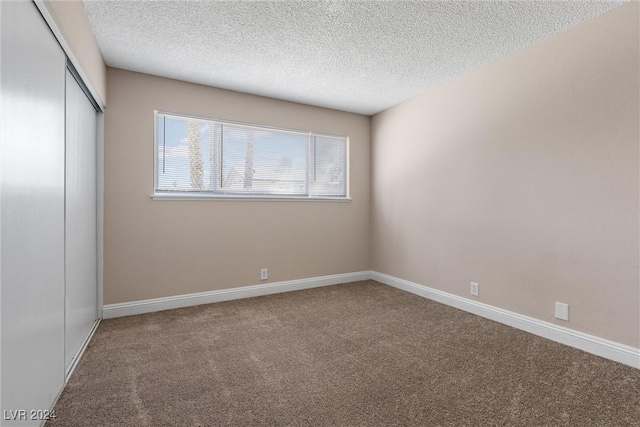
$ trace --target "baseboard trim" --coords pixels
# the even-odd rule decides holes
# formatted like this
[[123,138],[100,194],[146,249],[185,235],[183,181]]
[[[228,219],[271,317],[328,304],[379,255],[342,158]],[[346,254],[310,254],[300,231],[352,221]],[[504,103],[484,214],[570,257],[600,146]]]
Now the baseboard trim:
[[168,297],[113,304],[103,305],[103,318],[107,319],[141,314],[186,307],[219,302],[267,295],[339,284],[370,279],[370,271],[357,272],[278,282],[197,293],[179,295]]
[[372,271],[371,279],[434,301],[442,303],[501,323],[599,356],[640,369],[640,349],[618,343],[547,322],[478,302],[392,276]]
[[356,272],[256,285],[160,298],[104,305],[103,310],[103,318],[108,319],[199,305],[274,294],[372,279],[382,283],[462,310],[590,353],[640,369],[640,349],[636,348],[544,321],[475,301],[392,276],[373,271]]

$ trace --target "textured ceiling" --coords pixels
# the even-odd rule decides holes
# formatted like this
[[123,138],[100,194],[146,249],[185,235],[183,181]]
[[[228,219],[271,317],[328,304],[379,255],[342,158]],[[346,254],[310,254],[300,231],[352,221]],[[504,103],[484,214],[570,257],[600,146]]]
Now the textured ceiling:
[[370,115],[387,108],[437,85],[496,60],[618,6],[624,2],[558,1],[471,2],[339,1],[304,2],[300,1],[103,1],[83,1],[106,63],[110,66],[264,96]]

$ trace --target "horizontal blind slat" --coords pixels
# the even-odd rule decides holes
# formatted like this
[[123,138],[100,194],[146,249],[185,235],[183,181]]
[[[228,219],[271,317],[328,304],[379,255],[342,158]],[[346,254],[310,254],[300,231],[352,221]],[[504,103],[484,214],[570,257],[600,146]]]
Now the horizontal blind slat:
[[277,129],[249,125],[233,124],[207,119],[156,113],[156,192],[200,192],[224,195],[317,196],[347,197],[346,138],[318,135],[306,132],[281,131]]

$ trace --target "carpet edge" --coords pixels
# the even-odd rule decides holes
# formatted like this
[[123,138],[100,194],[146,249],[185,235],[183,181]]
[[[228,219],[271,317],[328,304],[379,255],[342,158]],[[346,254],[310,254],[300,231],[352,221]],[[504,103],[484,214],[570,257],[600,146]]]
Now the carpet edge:
[[416,295],[489,319],[580,350],[636,368],[640,368],[640,349],[541,320],[455,295],[402,279],[374,271],[372,271],[370,278],[379,282]]
[[233,300],[234,300],[314,288],[365,280],[369,280],[371,276],[371,271],[356,272],[277,282],[216,290],[198,293],[184,294],[166,297],[103,305],[103,319],[107,319],[142,314],[173,309]]

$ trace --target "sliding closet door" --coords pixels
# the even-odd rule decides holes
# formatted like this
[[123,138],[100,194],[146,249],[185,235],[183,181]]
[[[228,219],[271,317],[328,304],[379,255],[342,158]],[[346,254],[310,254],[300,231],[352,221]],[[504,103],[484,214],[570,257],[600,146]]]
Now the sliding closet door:
[[96,146],[97,112],[69,70],[67,70],[66,81],[66,216],[65,220],[66,236],[66,293],[65,334],[65,361],[67,369],[71,366],[77,356],[78,351],[88,336],[97,318],[97,287],[96,264],[97,233],[96,220]]
[[38,425],[39,421],[24,419],[30,417],[28,410],[48,409],[64,385],[64,266],[65,104],[65,55],[34,4],[30,2],[0,1],[1,63],[0,171],[1,175],[0,198],[1,373],[2,425]]

